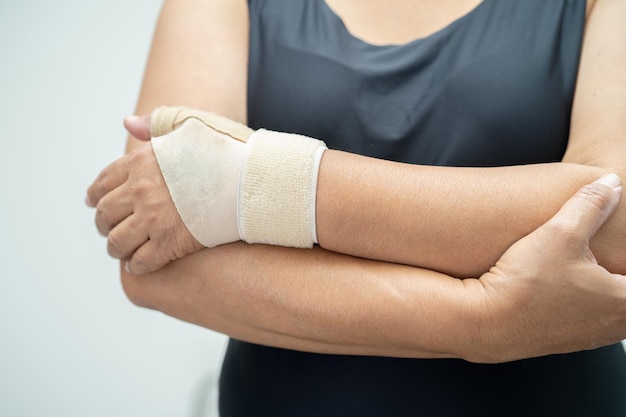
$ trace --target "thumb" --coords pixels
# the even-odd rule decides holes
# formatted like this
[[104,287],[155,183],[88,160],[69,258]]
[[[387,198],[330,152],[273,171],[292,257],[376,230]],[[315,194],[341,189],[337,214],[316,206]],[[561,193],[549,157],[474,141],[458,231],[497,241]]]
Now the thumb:
[[124,126],[132,136],[140,140],[147,141],[151,139],[150,120],[150,116],[129,116],[124,119]]
[[615,210],[620,200],[622,189],[620,178],[615,174],[606,174],[594,182],[579,189],[575,195],[569,199],[552,219],[548,223],[553,225],[557,225],[572,232],[582,240],[587,241],[594,235]]

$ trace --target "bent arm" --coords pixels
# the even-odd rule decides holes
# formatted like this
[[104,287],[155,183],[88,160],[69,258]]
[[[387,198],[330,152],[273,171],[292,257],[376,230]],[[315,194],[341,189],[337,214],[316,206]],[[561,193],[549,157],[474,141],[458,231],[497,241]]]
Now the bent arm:
[[[582,185],[592,181],[604,173],[602,168],[577,164],[559,163],[496,168],[456,168],[421,166],[395,163],[337,152],[327,151],[322,161],[318,185],[317,216],[317,232],[320,245],[329,250],[361,257],[419,266],[460,277],[477,276],[488,270],[512,243],[531,232],[553,215],[563,203]],[[619,269],[612,248],[603,248],[607,251],[597,254],[602,263]],[[609,232],[616,235],[625,226],[615,222]]]
[[[626,173],[626,27],[626,4],[619,0],[598,0],[589,16],[584,43],[572,117],[570,140],[562,163],[478,169],[418,166],[394,163],[327,150],[322,161],[318,185],[317,230],[320,245],[330,250],[368,258],[415,265],[459,276],[470,276],[482,273],[514,242],[546,221],[577,188],[606,172],[614,172],[623,177]],[[626,272],[626,254],[620,244],[626,237],[626,207],[622,205],[616,214],[595,239],[592,247],[600,263],[612,271]]]
[[427,270],[346,256],[316,248],[308,250],[236,243],[203,250],[178,260],[149,275],[138,276],[122,273],[125,291],[136,304],[157,309],[180,319],[219,331],[241,340],[272,346],[312,352],[421,358],[457,357],[479,362],[498,362],[592,348],[620,341],[626,333],[626,316],[622,307],[626,296],[624,277],[609,273],[595,262],[588,248],[588,240],[616,207],[622,187],[611,181],[588,185],[569,200],[551,220],[510,248],[491,271],[478,279],[460,280]]
[[[321,246],[332,251],[362,257],[423,267],[460,277],[475,276],[486,271],[511,244],[546,221],[577,188],[607,172],[626,173],[624,158],[615,157],[623,148],[619,140],[626,132],[624,77],[626,65],[621,5],[615,0],[601,0],[591,15],[586,36],[572,122],[570,143],[563,163],[480,169],[419,166],[389,162],[335,151],[327,151],[322,161],[318,185],[317,218],[317,234]],[[157,33],[152,61],[146,74],[146,82],[139,112],[148,113],[154,105],[173,103],[208,109],[244,121],[245,83],[245,60],[239,51],[245,43],[240,32],[230,25],[225,34],[218,31],[220,38],[228,38],[229,42],[207,42],[208,50],[194,51],[193,42],[185,43],[185,53],[168,51],[175,25],[170,22]],[[593,246],[601,264],[614,271],[624,272],[626,266],[626,255],[617,244],[626,234],[626,220],[622,209],[596,238]],[[211,62],[215,57],[224,56],[222,50],[210,51],[228,44],[235,47],[230,48],[225,62]],[[216,38],[216,33],[206,33],[206,39]],[[235,14],[241,21],[242,6]],[[196,15],[206,18],[207,14],[199,10]],[[182,97],[180,101],[172,101],[173,96]],[[163,78],[170,84],[163,88]],[[167,59],[174,53],[178,59]],[[196,28],[194,33],[208,30]],[[211,69],[202,73],[198,68]]]
[[461,357],[474,348],[469,343],[473,338],[470,332],[478,333],[476,310],[472,310],[462,281],[431,271],[355,258],[326,251],[320,248],[309,250],[235,243],[201,251],[169,264],[160,270],[147,275],[135,276],[122,271],[123,285],[130,299],[138,305],[159,310],[183,320],[221,332],[237,339],[265,345],[321,353],[375,355],[428,358]]
[[[457,280],[439,273],[417,268],[350,257],[321,249],[303,250],[236,243],[188,255],[151,274],[135,276],[121,269],[121,277],[128,296],[139,305],[158,309],[170,315],[220,331],[237,338],[270,345],[321,352],[423,357],[469,357],[468,352],[478,352],[487,338],[480,315],[485,312],[467,290],[469,285],[480,285],[478,280]],[[245,123],[245,99],[247,44],[247,14],[245,1],[222,0],[211,2],[196,2],[189,0],[170,0],[165,3],[158,26],[137,110],[138,114],[146,114],[159,105],[185,105],[219,113]],[[545,197],[542,187],[533,188],[532,200],[541,205]],[[127,151],[134,149],[142,143],[130,137]],[[516,194],[517,179],[510,184],[509,193]],[[520,305],[512,309],[514,317],[519,317]],[[489,207],[496,216],[500,213],[498,207]],[[542,291],[557,296],[559,291]],[[505,230],[509,239],[518,239]],[[528,334],[517,327],[522,337]],[[454,257],[448,264],[458,264]],[[488,248],[498,253],[501,248]]]

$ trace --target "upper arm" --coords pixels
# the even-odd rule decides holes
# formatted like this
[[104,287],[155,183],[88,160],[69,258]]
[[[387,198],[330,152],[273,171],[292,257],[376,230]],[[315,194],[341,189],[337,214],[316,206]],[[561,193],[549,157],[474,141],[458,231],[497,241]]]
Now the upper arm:
[[[602,168],[607,171],[616,172],[626,183],[626,7],[626,0],[596,0],[588,18],[582,53],[572,114],[571,130],[569,144],[563,161]],[[626,237],[626,207],[624,201],[591,242],[591,247],[600,264],[612,271],[623,272],[626,264],[626,254],[623,249],[623,242]]]
[[[141,91],[135,114],[149,114],[155,107],[163,105],[182,105],[217,113],[241,122],[246,122],[246,100],[248,45],[248,9],[246,0],[165,0],[155,31]],[[131,151],[142,143],[130,137],[126,151]]]
[[623,177],[626,173],[626,161],[624,157],[626,148],[626,2],[622,0],[596,0],[588,17],[572,114],[570,141],[563,161],[597,166],[615,171]]

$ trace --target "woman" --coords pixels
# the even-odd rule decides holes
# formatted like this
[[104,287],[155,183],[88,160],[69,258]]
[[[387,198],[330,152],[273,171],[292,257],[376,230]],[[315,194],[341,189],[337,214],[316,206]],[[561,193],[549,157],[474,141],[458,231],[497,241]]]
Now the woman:
[[[166,2],[159,21],[137,111],[145,115],[158,105],[183,105],[212,111],[253,126],[299,133],[322,139],[333,149],[417,164],[409,173],[393,165],[375,166],[368,181],[358,181],[373,161],[326,151],[319,170],[317,215],[320,247],[304,250],[237,243],[198,251],[149,274],[136,276],[122,270],[124,287],[132,301],[233,336],[222,371],[220,408],[223,416],[264,415],[555,415],[625,415],[626,366],[621,345],[565,355],[544,357],[496,365],[479,365],[456,359],[414,359],[453,357],[479,362],[499,362],[590,348],[625,336],[607,331],[617,313],[621,285],[586,263],[582,267],[569,256],[588,236],[565,240],[551,222],[504,252],[513,243],[546,221],[575,190],[608,171],[624,172],[622,137],[626,104],[626,5],[618,0],[434,1],[232,1],[195,2],[180,0]],[[624,272],[624,254],[619,245],[625,229],[621,207],[591,243],[599,263],[614,272]],[[130,138],[126,184],[138,178],[160,178],[150,147]],[[100,203],[98,224],[116,248],[123,237],[113,233],[123,222],[101,220],[112,210]],[[101,198],[106,187],[95,185],[90,191],[91,203],[116,201]],[[471,170],[428,167],[424,165],[508,167]],[[376,202],[355,213],[351,200]],[[156,183],[149,195],[167,195],[167,189]],[[479,278],[459,280],[441,274]],[[142,273],[140,261],[129,268]],[[140,136],[137,126],[130,122],[131,131]]]

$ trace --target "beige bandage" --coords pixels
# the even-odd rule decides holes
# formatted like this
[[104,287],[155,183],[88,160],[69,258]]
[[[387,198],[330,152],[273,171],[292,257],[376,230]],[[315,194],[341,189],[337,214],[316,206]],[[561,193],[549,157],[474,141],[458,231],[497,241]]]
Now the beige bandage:
[[185,107],[159,107],[152,112],[151,117],[151,136],[154,137],[162,136],[175,130],[185,122],[190,119],[195,119],[206,125],[210,129],[215,130],[229,136],[238,141],[246,142],[250,136],[255,131],[244,125],[215,114]]
[[304,248],[311,247],[317,242],[315,218],[315,207],[318,171],[322,155],[326,147],[324,142],[299,135],[282,133],[260,129],[249,138],[240,178],[238,214],[240,234],[245,241],[251,243],[264,243],[281,246]]
[[182,108],[159,108],[152,113],[151,120],[152,145],[163,176],[173,201],[183,222],[193,236],[206,247],[211,247],[240,240],[237,224],[237,186],[239,179],[239,172],[245,149],[245,142],[253,131],[245,126],[213,114]]
[[316,242],[315,205],[318,171],[322,155],[326,147],[323,142],[303,136],[262,130],[255,132],[243,125],[213,114],[180,107],[170,108],[164,107],[154,111],[151,119],[152,145],[170,194],[183,221],[194,237],[205,246],[211,247],[241,239],[249,243],[260,243],[292,247],[310,247]]

